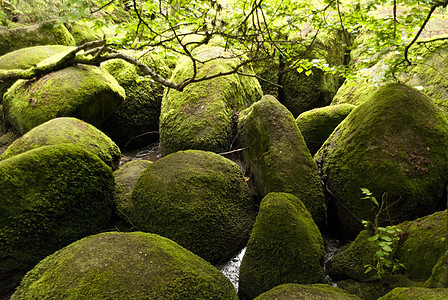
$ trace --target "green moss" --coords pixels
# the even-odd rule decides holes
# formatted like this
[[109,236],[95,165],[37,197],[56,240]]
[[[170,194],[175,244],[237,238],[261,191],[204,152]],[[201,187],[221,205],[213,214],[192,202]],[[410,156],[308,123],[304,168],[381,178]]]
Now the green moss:
[[138,232],[132,233],[109,232],[88,237],[74,243],[46,258],[27,274],[11,299],[162,299],[220,299],[225,300],[238,298],[229,280],[210,264],[168,239],[154,234]]
[[238,122],[238,130],[241,141],[241,147],[249,147],[243,154],[243,159],[249,168],[249,175],[254,182],[256,191],[261,198],[271,192],[285,192],[294,194],[302,200],[307,208],[311,213],[316,223],[321,228],[325,227],[326,221],[326,208],[322,189],[317,171],[317,167],[310,154],[292,115],[289,111],[272,96],[264,96],[261,100],[255,103],[247,109],[241,112]]
[[26,270],[30,268],[47,255],[64,246],[84,236],[96,233],[107,226],[111,215],[114,184],[111,169],[104,164],[98,157],[77,146],[65,144],[40,147],[15,156],[0,162],[0,273],[5,274],[14,270]]
[[2,40],[0,47],[0,55],[3,55],[9,52],[23,48],[40,45],[58,45],[75,46],[75,41],[64,25],[58,20],[53,20],[30,26],[11,29],[7,28],[0,28],[0,40]]
[[246,252],[242,260],[239,277],[239,294],[242,299],[252,299],[265,292],[283,283],[299,283],[306,284],[323,282],[323,270],[321,264],[324,254],[324,246],[322,237],[310,214],[301,201],[292,194],[282,193],[270,193],[262,200],[259,212],[248,243]]
[[210,152],[195,150],[177,152],[162,158],[149,165],[137,181],[133,191],[131,199],[127,198],[116,204],[119,210],[139,230],[156,233],[168,237],[196,254],[213,263],[227,260],[237,253],[246,244],[255,216],[253,204],[248,187],[237,165],[228,159]]
[[0,157],[0,161],[32,149],[47,145],[51,145],[65,143],[72,143],[82,147],[93,154],[98,156],[105,163],[113,169],[117,169],[121,155],[120,149],[110,138],[93,126],[80,120],[73,118],[64,117],[54,119],[37,126],[15,141],[8,148]]
[[87,42],[93,41],[101,39],[101,35],[93,29],[93,25],[86,22],[84,23],[80,22],[76,22],[76,23],[69,27],[68,29],[72,35],[75,41],[76,46],[77,45],[81,45]]
[[116,171],[115,170],[114,174],[116,185],[116,192],[114,197],[116,205],[118,215],[124,220],[132,224],[132,221],[128,218],[129,217],[125,214],[134,210],[132,199],[131,199],[134,188],[138,180],[142,174],[146,169],[152,162],[145,160],[134,160],[126,163]]
[[[126,92],[126,99],[116,112],[113,113],[104,123],[101,128],[122,147],[126,146],[136,147],[156,141],[158,138],[158,133],[161,104],[164,89],[163,85],[155,82],[149,78],[142,79],[143,74],[134,66],[122,60],[110,60],[102,65],[102,69],[107,71],[113,75]],[[150,67],[158,73],[166,77],[170,72],[162,59],[156,62],[151,62]]]
[[418,299],[425,300],[444,300],[448,298],[448,289],[433,289],[413,287],[414,288],[408,288],[402,287],[404,288],[395,288],[395,289],[379,299],[384,300],[406,300],[411,299],[420,300]]
[[[233,112],[243,109],[261,98],[262,92],[258,81],[252,77],[234,74],[188,85],[182,93],[172,89],[168,89],[165,94],[162,103],[160,122],[160,144],[162,156],[179,150],[194,149],[213,151],[221,151],[228,148],[232,133],[232,122]],[[239,59],[227,59],[219,57],[229,57],[230,53],[219,47],[198,47],[198,60],[208,62],[198,65],[197,78],[207,75],[211,75],[230,71],[240,63]],[[180,60],[170,80],[177,83],[193,75],[193,67],[190,58]],[[253,74],[251,67],[246,65],[240,70],[244,73]]]
[[431,276],[425,283],[425,287],[430,288],[448,288],[448,251],[445,252],[445,253],[440,256],[432,271]]
[[286,283],[278,286],[258,296],[255,300],[270,300],[274,299],[279,300],[303,299],[324,300],[329,300],[361,299],[354,295],[349,294],[341,289],[329,285],[323,284],[303,285],[292,283]]
[[63,69],[59,71],[45,75],[35,80],[19,80],[5,93],[3,101],[5,115],[7,119],[15,128],[24,133],[41,124],[56,117],[68,116],[78,118],[95,126],[99,126],[109,114],[115,111],[122,102],[125,96],[124,91],[112,76],[96,67],[82,65],[78,65]]
[[[447,155],[445,150],[448,146],[448,122],[441,112],[428,97],[414,89],[401,84],[390,84],[383,87],[368,100],[353,110],[345,120],[341,122],[316,155],[316,159],[322,166],[323,173],[326,177],[326,183],[334,198],[338,218],[344,234],[348,237],[354,237],[362,229],[361,219],[373,220],[372,203],[367,199],[362,199],[360,187],[368,188],[377,199],[381,199],[383,193],[387,193],[387,201],[391,206],[388,211],[390,218],[398,222],[413,219],[430,213],[446,203],[443,197],[447,175]],[[385,220],[387,216],[382,215],[380,219]]]
[[301,133],[311,154],[314,155],[337,126],[356,106],[348,104],[342,104],[340,105],[328,106],[320,108],[317,108],[304,112],[297,117],[296,122]]

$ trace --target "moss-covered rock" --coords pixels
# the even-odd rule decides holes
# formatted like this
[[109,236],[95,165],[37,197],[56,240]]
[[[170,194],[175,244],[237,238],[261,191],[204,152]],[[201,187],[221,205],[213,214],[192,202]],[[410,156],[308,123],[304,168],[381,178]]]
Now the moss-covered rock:
[[124,197],[117,205],[119,212],[123,215],[139,230],[156,233],[169,238],[198,255],[213,263],[229,259],[244,247],[248,239],[255,217],[254,207],[248,187],[238,166],[233,162],[214,153],[197,150],[190,150],[174,153],[162,158],[149,165],[137,181],[132,193],[131,199]]
[[75,46],[75,41],[64,25],[58,20],[52,20],[41,23],[25,27],[19,27],[11,29],[4,27],[0,27],[0,39],[2,42],[0,45],[0,55],[3,55],[9,52],[23,48],[41,45],[58,45]]
[[70,67],[30,80],[19,80],[4,94],[3,103],[6,119],[22,134],[47,121],[59,117],[74,117],[87,122],[97,127],[104,121],[106,117],[116,110],[125,98],[124,90],[110,74],[92,66],[78,65]]
[[445,253],[440,256],[432,271],[431,276],[425,283],[425,287],[430,288],[448,288],[448,251],[445,252]]
[[[390,260],[402,263],[405,267],[403,274],[411,280],[422,282],[430,278],[433,269],[441,256],[443,256],[446,250],[446,243],[445,239],[447,234],[447,211],[443,211],[411,221],[407,221],[396,226],[403,231],[399,235],[400,240],[392,246],[393,250]],[[364,281],[376,276],[375,272],[365,273],[366,265],[376,265],[374,257],[377,250],[372,242],[367,241],[370,235],[366,230],[360,232],[355,240],[337,253],[330,262],[329,269],[329,274],[334,280],[351,279],[359,281]]]
[[85,23],[81,22],[77,22],[72,25],[68,27],[69,32],[70,32],[74,39],[76,45],[81,45],[87,42],[93,41],[101,39],[101,35],[93,29],[93,25],[86,22]]
[[[126,98],[124,102],[115,113],[110,116],[100,128],[122,147],[127,146],[136,147],[153,142],[158,140],[158,132],[161,104],[164,88],[162,84],[154,82],[151,78],[142,78],[143,74],[139,71],[137,67],[119,59],[108,61],[102,65],[102,69],[107,71],[112,74],[124,89],[126,94]],[[152,62],[149,66],[159,74],[167,78],[170,71],[163,61]]]
[[[212,151],[221,151],[227,149],[232,135],[232,123],[233,113],[247,107],[261,98],[262,94],[261,88],[256,78],[236,74],[220,77],[188,85],[182,93],[169,88],[163,97],[160,121],[160,144],[162,155],[186,149],[196,149]],[[197,63],[197,78],[228,72],[241,63],[239,59],[233,57],[230,53],[219,47],[208,47],[204,46],[196,49],[198,53],[197,58],[205,63]],[[178,83],[193,75],[192,59],[186,58],[180,60],[170,80]],[[252,68],[246,64],[239,70],[244,73],[253,74]]]
[[18,139],[13,142],[4,153],[0,157],[0,161],[16,155],[42,146],[49,145],[67,143],[72,143],[82,147],[86,150],[97,156],[112,169],[117,169],[121,156],[120,148],[107,136],[93,126],[78,119],[66,117],[61,117],[46,122],[34,128]]
[[307,299],[320,300],[349,300],[362,299],[354,295],[349,294],[343,290],[329,285],[323,284],[304,285],[292,283],[286,283],[278,286],[258,296],[255,300],[270,300],[274,299],[279,300]]
[[116,203],[117,214],[124,220],[132,225],[132,222],[126,214],[127,213],[134,210],[132,199],[131,199],[133,191],[138,180],[142,174],[152,162],[145,160],[134,160],[126,163],[117,170],[114,174],[116,186],[116,190],[114,198],[114,202]]
[[[24,48],[8,53],[4,55],[0,56],[0,69],[8,70],[15,69],[27,69],[32,67],[38,63],[56,54],[66,51],[70,50],[71,48],[67,46],[57,45],[48,45],[46,46],[36,46],[32,47]],[[0,103],[2,102],[3,95],[6,91],[16,80],[5,80],[2,82],[0,82]]]
[[328,106],[320,108],[316,108],[302,113],[297,117],[296,122],[301,133],[311,154],[314,155],[330,135],[340,122],[342,122],[346,117],[356,106],[348,104],[342,104],[340,105]]
[[261,198],[271,192],[285,192],[293,194],[301,199],[313,217],[314,221],[322,228],[326,225],[326,208],[321,184],[318,176],[316,164],[313,160],[291,113],[272,96],[264,96],[262,99],[240,113],[238,124],[238,130],[242,147],[249,147],[243,154],[243,159],[249,170],[249,174],[255,185],[255,189]]
[[400,222],[429,214],[446,205],[446,200],[443,196],[447,179],[448,122],[442,113],[429,98],[412,88],[402,84],[390,84],[383,87],[368,100],[353,110],[345,120],[340,123],[315,156],[322,169],[328,189],[331,190],[338,219],[344,235],[353,238],[362,228],[361,220],[372,220],[374,216],[371,200],[363,198],[360,188],[368,188],[377,199],[381,199],[384,192],[389,206],[387,216],[383,215],[379,218],[383,220],[388,218]]
[[13,270],[28,270],[44,257],[78,239],[105,229],[109,222],[112,210],[112,200],[114,188],[114,181],[111,169],[96,156],[78,146],[65,144],[40,147],[15,156],[0,162],[0,273],[7,273]]
[[412,288],[396,288],[384,296],[378,299],[385,300],[406,300],[410,299],[417,300],[444,300],[448,298],[448,289],[436,289],[422,288],[414,287]]
[[215,268],[204,260],[170,240],[154,234],[138,232],[128,233],[109,232],[87,237],[72,244],[44,259],[27,274],[11,299],[167,299],[220,299],[224,300],[233,299],[238,299],[230,281]]
[[[333,97],[342,83],[341,78],[335,74],[327,73],[315,67],[310,68],[313,73],[309,74],[304,70],[299,73],[296,67],[291,68],[286,62],[280,60],[279,83],[282,87],[279,90],[279,101],[283,104],[291,111],[295,118],[303,112],[315,108],[329,105]],[[292,55],[293,56],[307,59],[311,61],[324,59],[329,66],[338,66],[343,64],[344,52],[345,49],[342,40],[343,36],[338,32],[333,34],[320,34],[311,42],[312,46],[306,46],[302,44],[297,44]]]
[[259,213],[252,231],[241,265],[239,277],[239,294],[242,299],[253,299],[262,293],[284,283],[299,283],[306,284],[323,282],[323,269],[321,265],[324,255],[324,245],[322,237],[310,214],[303,204],[296,196],[286,193],[270,193],[262,200]]

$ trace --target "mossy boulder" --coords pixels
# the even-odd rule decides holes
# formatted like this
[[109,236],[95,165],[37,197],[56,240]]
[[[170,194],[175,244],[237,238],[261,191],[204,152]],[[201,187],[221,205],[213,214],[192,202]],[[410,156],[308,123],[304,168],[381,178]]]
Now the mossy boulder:
[[93,126],[76,118],[62,117],[50,120],[34,128],[18,139],[13,142],[0,157],[0,160],[4,160],[24,152],[47,145],[68,143],[72,143],[82,147],[86,150],[97,156],[106,164],[113,169],[117,169],[121,157],[121,153],[119,148],[110,138]]
[[425,287],[432,288],[448,288],[448,249],[445,253],[440,256],[432,271],[431,276],[425,283]]
[[[217,152],[228,149],[232,136],[232,125],[233,113],[245,108],[261,98],[262,94],[261,87],[256,78],[233,74],[188,85],[182,92],[171,89],[167,89],[162,101],[160,121],[160,144],[162,155],[186,149],[197,149]],[[198,60],[207,62],[197,64],[197,78],[228,72],[242,62],[221,47],[205,47],[196,48]],[[170,80],[177,83],[193,76],[193,67],[191,59],[186,58],[179,61]],[[244,65],[239,71],[248,74],[253,74],[252,68],[248,65]]]
[[[48,45],[44,46],[36,46],[32,47],[24,48],[8,53],[4,55],[0,56],[0,69],[6,70],[19,69],[27,69],[32,67],[38,63],[56,54],[70,50],[71,48],[67,46],[57,45]],[[16,80],[5,80],[2,82],[0,82],[0,104],[2,100],[3,95],[6,91]]]
[[116,190],[114,198],[115,200],[117,213],[122,219],[131,224],[133,223],[126,214],[134,209],[132,199],[132,194],[139,178],[152,162],[145,160],[134,160],[126,163],[121,166],[118,170],[114,172],[115,181],[116,185]]
[[90,24],[86,22],[77,22],[68,27],[69,31],[73,37],[76,45],[81,45],[87,42],[96,41],[94,40],[99,40],[102,38],[100,34],[93,29],[93,24]]
[[256,192],[262,198],[271,192],[286,192],[296,195],[305,205],[312,215],[314,220],[319,227],[324,228],[326,223],[326,208],[321,184],[319,178],[316,165],[312,158],[292,115],[281,103],[271,96],[266,96],[245,110],[241,111],[238,122],[238,130],[241,143],[241,147],[249,147],[243,154],[243,161],[248,166],[250,179],[254,182]]
[[250,236],[245,254],[242,260],[239,277],[239,294],[242,299],[253,299],[262,293],[284,283],[299,283],[304,284],[319,283],[323,281],[323,269],[321,265],[324,255],[324,243],[318,228],[312,219],[310,214],[301,201],[296,196],[286,193],[270,193],[262,200],[259,213]]
[[[447,220],[447,211],[443,211],[411,221],[407,221],[396,226],[403,231],[399,235],[400,240],[392,246],[393,250],[390,260],[402,263],[406,268],[401,272],[412,281],[423,282],[430,278],[433,269],[441,256],[443,256],[446,250]],[[355,240],[336,254],[331,261],[329,267],[329,274],[334,280],[351,279],[359,281],[364,281],[376,276],[376,272],[365,273],[365,265],[376,265],[375,258],[376,246],[367,240],[372,234],[365,230],[360,232]]]
[[177,152],[162,158],[149,165],[137,181],[130,198],[126,197],[119,199],[117,205],[119,213],[125,216],[138,230],[155,233],[169,238],[203,258],[213,263],[221,262],[230,258],[243,248],[247,241],[255,218],[254,206],[248,187],[238,166],[233,162],[214,153],[197,150],[190,150]]
[[414,287],[410,288],[402,287],[398,287],[400,288],[396,288],[384,296],[378,299],[385,300],[406,300],[410,299],[417,300],[444,300],[448,298],[448,289],[434,289]]
[[360,188],[368,188],[377,199],[382,199],[382,194],[389,205],[388,215],[391,220],[401,222],[429,214],[446,205],[445,188],[447,177],[448,122],[443,114],[428,97],[408,86],[401,84],[390,84],[383,87],[368,100],[353,110],[346,119],[340,123],[315,156],[315,158],[321,166],[326,185],[331,192],[338,221],[344,235],[353,238],[362,228],[361,220],[373,220],[372,204],[370,200],[364,198]]
[[[136,147],[153,142],[158,140],[158,135],[160,112],[164,86],[155,82],[149,78],[143,78],[143,74],[137,67],[126,62],[120,59],[106,61],[102,66],[102,69],[107,71],[114,76],[120,85],[124,88],[126,95],[126,99],[116,112],[109,116],[100,128],[122,147],[128,146],[132,147]],[[167,78],[170,71],[168,67],[164,64],[163,60],[150,63],[150,67],[158,73]]]
[[52,20],[33,25],[24,27],[19,27],[10,29],[6,27],[0,27],[0,39],[2,42],[0,46],[0,55],[3,55],[9,52],[23,48],[41,45],[56,45],[75,46],[75,40],[64,25],[58,20]]
[[112,213],[112,200],[114,189],[114,181],[111,169],[95,155],[78,146],[65,144],[40,147],[1,161],[0,168],[0,273],[4,274],[14,270],[28,270],[44,257],[78,239],[88,235],[97,233],[107,227]]
[[[295,118],[303,112],[315,108],[329,105],[343,81],[338,75],[325,72],[318,68],[312,67],[307,71],[303,69],[300,73],[296,67],[289,66],[288,62],[280,60],[279,81],[281,88],[279,88],[279,101],[289,109]],[[338,66],[343,64],[344,53],[345,49],[342,41],[344,36],[336,32],[331,34],[320,34],[311,41],[308,41],[311,46],[306,46],[302,43],[298,43],[290,55],[306,59],[310,61],[317,61],[324,60],[328,68],[334,66]]]
[[5,94],[3,100],[3,107],[6,119],[22,134],[47,121],[59,117],[76,117],[97,127],[102,124],[106,117],[115,111],[123,101],[125,97],[124,91],[112,75],[94,66],[78,65],[70,67],[30,80],[18,80]]
[[220,299],[224,300],[237,299],[236,292],[228,279],[209,263],[168,239],[154,234],[138,232],[130,233],[109,232],[87,237],[72,244],[47,257],[27,273],[11,299],[162,299]]
[[348,104],[342,104],[340,105],[328,106],[320,108],[316,108],[302,113],[297,117],[296,122],[310,152],[313,156],[317,152],[339,123],[343,121],[347,116],[356,106]]
[[349,300],[362,299],[354,295],[349,294],[343,290],[326,284],[320,284],[304,285],[292,283],[286,283],[278,286],[262,294],[255,298],[255,300],[270,300],[274,299],[279,300],[305,299],[322,300]]

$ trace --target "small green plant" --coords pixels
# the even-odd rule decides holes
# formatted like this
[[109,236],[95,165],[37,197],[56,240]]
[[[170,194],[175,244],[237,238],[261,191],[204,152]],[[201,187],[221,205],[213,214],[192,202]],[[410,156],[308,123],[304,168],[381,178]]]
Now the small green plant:
[[372,236],[368,238],[368,241],[373,244],[376,250],[374,257],[375,263],[365,265],[365,274],[375,270],[379,280],[383,279],[386,274],[391,274],[401,269],[405,269],[405,266],[397,260],[392,258],[393,247],[399,240],[399,234],[402,230],[394,225],[383,227],[379,226],[379,217],[382,212],[387,209],[387,204],[385,209],[384,207],[386,202],[386,195],[383,193],[383,198],[380,204],[369,190],[365,188],[361,188],[363,194],[365,195],[362,199],[370,200],[374,206],[375,216],[374,223],[364,220],[362,221],[366,229],[374,233]]

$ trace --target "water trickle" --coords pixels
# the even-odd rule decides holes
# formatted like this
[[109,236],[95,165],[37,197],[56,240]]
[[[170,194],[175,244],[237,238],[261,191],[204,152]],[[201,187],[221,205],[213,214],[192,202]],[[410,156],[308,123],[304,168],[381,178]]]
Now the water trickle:
[[219,270],[232,282],[237,292],[238,290],[239,271],[241,263],[241,262],[245,253],[246,249],[247,248],[243,248],[240,253],[235,256],[227,262],[217,266],[218,270]]
[[120,167],[125,163],[134,160],[142,159],[144,160],[148,160],[153,162],[159,159],[160,157],[159,143],[157,142],[149,145],[143,148],[137,150],[124,152],[123,151],[120,163]]
[[343,245],[343,243],[339,240],[328,236],[324,236],[324,241],[326,253],[325,252],[324,267],[324,275],[325,273],[324,283],[331,285],[335,287],[338,287],[337,283],[335,283],[329,275],[328,272],[328,265],[331,260],[340,249]]

